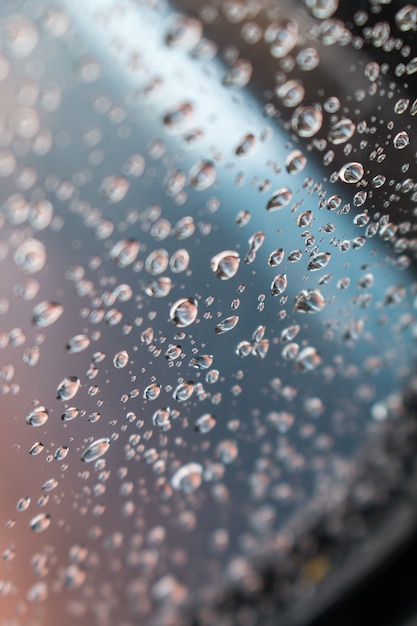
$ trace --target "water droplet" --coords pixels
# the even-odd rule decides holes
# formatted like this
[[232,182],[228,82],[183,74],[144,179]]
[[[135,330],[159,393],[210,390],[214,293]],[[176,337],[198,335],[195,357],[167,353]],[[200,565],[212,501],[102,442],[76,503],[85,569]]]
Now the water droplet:
[[199,417],[196,421],[195,426],[195,430],[200,433],[205,434],[209,433],[216,425],[216,420],[213,415],[209,413],[205,413]]
[[245,59],[236,59],[227,69],[224,75],[223,80],[223,85],[237,89],[245,87],[250,81],[252,75],[253,69],[252,65],[250,61]]
[[43,230],[51,224],[53,216],[53,207],[51,203],[44,199],[43,199],[32,202],[30,205],[28,219],[29,224],[31,225],[34,230],[39,231]]
[[128,191],[129,187],[129,180],[121,176],[112,175],[105,178],[102,183],[100,187],[100,192],[102,196],[107,202],[112,203],[118,203],[122,201],[125,197]]
[[14,261],[21,270],[28,273],[35,273],[40,271],[44,266],[46,262],[46,250],[44,245],[39,240],[30,238],[23,242],[16,251],[14,257]]
[[68,407],[64,412],[60,418],[64,421],[70,421],[76,418],[79,414],[79,410],[75,407]]
[[252,351],[252,347],[251,343],[245,340],[240,342],[239,343],[236,347],[235,352],[239,357],[244,358],[250,355]]
[[225,464],[229,464],[233,462],[237,458],[238,454],[238,447],[236,441],[227,439],[226,439],[218,443],[216,447],[216,454],[220,461]]
[[270,254],[268,259],[268,263],[271,267],[275,267],[279,265],[283,260],[285,255],[284,251],[281,247],[280,249],[275,250]]
[[110,446],[110,439],[106,438],[101,438],[103,439],[98,439],[89,445],[82,455],[81,460],[84,462],[92,462],[98,459],[104,455],[108,450]]
[[292,194],[291,190],[285,187],[275,191],[271,198],[268,202],[266,207],[268,211],[275,211],[280,210],[287,206],[291,202],[292,198]]
[[226,333],[230,331],[235,328],[239,321],[239,316],[232,316],[223,320],[218,324],[216,325],[215,329],[215,333],[219,335]]
[[38,43],[39,35],[38,31],[34,23],[26,17],[22,15],[13,15],[2,20],[3,46],[6,53],[13,58],[22,59],[29,57]]
[[45,447],[43,443],[41,442],[35,442],[31,447],[29,451],[29,454],[33,455],[31,456],[36,456],[41,453],[44,449]]
[[172,287],[172,280],[168,277],[159,277],[148,284],[145,289],[146,294],[152,297],[160,298],[168,296],[171,291]]
[[40,405],[36,407],[26,416],[26,423],[32,426],[37,427],[44,425],[47,421],[49,417],[48,411],[45,407]]
[[160,409],[156,410],[152,417],[153,423],[162,430],[165,431],[169,430],[171,426],[170,417],[171,412],[169,408]]
[[321,107],[318,103],[299,107],[295,111],[292,117],[291,122],[293,130],[301,137],[305,138],[314,136],[321,128],[323,120],[323,116]]
[[310,313],[314,313],[319,311],[323,309],[325,305],[325,301],[320,291],[316,289],[310,289],[306,290],[303,290],[296,296],[294,306],[294,311],[299,312]]
[[30,505],[31,499],[31,498],[27,496],[22,498],[17,502],[17,503],[16,507],[17,511],[22,512],[26,510],[27,510]]
[[184,402],[188,400],[192,395],[194,391],[194,383],[190,382],[181,383],[177,386],[173,393],[173,398],[180,402]]
[[80,387],[80,379],[75,376],[71,376],[63,379],[58,386],[56,393],[56,398],[62,401],[67,401],[75,397]]
[[172,254],[169,265],[172,272],[175,273],[180,273],[184,271],[188,268],[190,260],[190,255],[186,249],[179,249]]
[[50,515],[44,513],[40,513],[32,518],[30,521],[30,526],[33,531],[38,532],[42,532],[46,530],[50,525],[51,519]]
[[180,328],[186,327],[194,323],[198,315],[198,305],[196,300],[192,298],[181,298],[174,303],[171,308],[169,314],[171,323]]
[[59,481],[55,478],[50,478],[52,479],[48,479],[42,486],[42,490],[47,491],[51,491],[57,487],[59,483]]
[[305,5],[309,10],[314,17],[321,20],[326,20],[333,15],[336,11],[339,5],[339,0],[304,0]]
[[275,89],[275,93],[284,106],[288,108],[292,108],[298,106],[302,101],[304,97],[305,93],[305,89],[302,83],[298,80],[289,80],[281,85]]
[[348,141],[354,135],[356,128],[355,124],[349,119],[341,119],[330,127],[328,134],[328,139],[335,145],[339,145],[344,143]]
[[286,169],[289,174],[294,175],[300,173],[305,167],[307,163],[307,159],[300,150],[295,150],[290,152],[287,156],[285,161],[285,165]]
[[176,360],[180,356],[182,351],[181,346],[171,345],[170,345],[166,351],[165,354],[165,358],[170,361]]
[[358,162],[352,162],[347,164],[346,164],[341,168],[339,173],[339,177],[343,182],[352,184],[359,182],[363,178],[364,174],[364,168],[362,164]]
[[145,261],[145,268],[147,272],[153,275],[159,275],[167,269],[169,261],[169,256],[168,252],[164,249],[156,249],[148,255]]
[[185,50],[190,50],[195,47],[201,38],[203,33],[202,22],[196,18],[182,15],[176,15],[173,20],[167,32],[165,40],[167,45]]
[[395,20],[397,25],[400,30],[404,32],[408,31],[413,30],[417,23],[417,8],[411,4],[407,4],[397,11],[395,15]]
[[267,28],[264,34],[264,39],[266,43],[270,44],[270,51],[272,56],[276,58],[282,58],[289,54],[296,45],[299,37],[299,28],[297,23],[293,20],[281,20],[283,21],[272,22]]
[[198,191],[203,191],[207,189],[213,185],[216,179],[216,169],[213,163],[209,161],[200,161],[191,168],[189,175],[190,184],[192,188]]
[[321,359],[317,351],[314,347],[306,347],[299,353],[295,360],[296,368],[300,371],[306,372],[311,371],[317,368],[321,364]]
[[69,450],[69,447],[64,445],[57,448],[54,454],[54,459],[60,461],[64,459],[65,459],[68,454]]
[[327,266],[329,262],[331,257],[331,253],[318,253],[312,257],[307,266],[308,270],[313,271],[319,270]]
[[202,485],[202,479],[203,469],[201,465],[197,463],[187,463],[178,469],[172,477],[171,480],[171,485],[175,490],[190,494],[197,490]]
[[177,106],[166,114],[163,119],[163,122],[165,129],[172,133],[176,133],[181,132],[186,124],[193,118],[195,110],[193,105],[189,102],[184,102]]
[[40,328],[44,328],[49,326],[53,324],[60,318],[64,311],[64,307],[60,304],[55,302],[43,301],[34,307],[32,314],[32,322],[36,327]]
[[235,151],[237,156],[245,156],[252,152],[256,144],[256,140],[254,134],[246,134],[243,138],[237,147]]
[[160,385],[156,383],[152,383],[151,385],[147,386],[144,390],[143,395],[144,399],[150,400],[151,401],[155,400],[159,397],[161,390],[161,385]]
[[271,292],[273,296],[277,296],[282,294],[285,290],[287,287],[288,282],[286,274],[278,274],[273,280],[271,284]]
[[401,150],[405,148],[409,145],[410,141],[408,133],[405,131],[401,131],[395,136],[393,140],[393,144],[396,149]]
[[193,357],[190,361],[189,366],[199,370],[203,370],[208,369],[210,368],[213,362],[213,356],[211,355],[200,355],[196,357]]
[[215,255],[211,260],[210,265],[212,270],[216,275],[216,276],[222,280],[228,280],[234,277],[239,269],[240,257],[236,251],[230,250],[225,250]]
[[66,350],[70,353],[77,353],[82,351],[88,348],[90,344],[90,339],[85,335],[79,334],[81,335],[76,335],[71,338],[68,342],[66,346]]
[[129,356],[126,350],[121,350],[114,355],[113,362],[114,367],[118,369],[121,369],[127,366],[129,361]]
[[110,253],[113,260],[120,268],[124,268],[130,265],[135,261],[140,249],[140,245],[138,241],[133,239],[123,239],[114,245]]

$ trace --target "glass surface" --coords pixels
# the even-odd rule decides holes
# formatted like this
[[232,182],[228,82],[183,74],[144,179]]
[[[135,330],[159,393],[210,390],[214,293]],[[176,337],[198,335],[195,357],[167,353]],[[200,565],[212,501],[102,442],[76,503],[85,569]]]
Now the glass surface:
[[[412,385],[416,349],[414,229],[416,198],[414,134],[417,105],[410,96],[409,82],[417,66],[410,44],[417,22],[417,9],[380,2],[339,8],[337,0],[306,0],[305,4],[243,0],[205,3],[114,0],[43,2],[12,0],[1,5],[0,102],[0,240],[1,546],[3,557],[0,590],[4,625],[127,624],[174,623],[182,605],[211,603],[211,594],[235,584],[249,593],[257,589],[255,561],[263,554],[280,563],[311,525],[311,512],[336,507],[350,494],[358,508],[388,503],[384,484],[353,483],[365,459],[387,428],[401,428],[404,409],[403,390]],[[283,605],[310,593],[334,565],[318,553],[298,563],[299,591],[283,593]],[[403,477],[381,456],[394,483]],[[256,623],[256,609],[248,618],[235,616],[237,623]],[[368,539],[357,521],[357,541]]]

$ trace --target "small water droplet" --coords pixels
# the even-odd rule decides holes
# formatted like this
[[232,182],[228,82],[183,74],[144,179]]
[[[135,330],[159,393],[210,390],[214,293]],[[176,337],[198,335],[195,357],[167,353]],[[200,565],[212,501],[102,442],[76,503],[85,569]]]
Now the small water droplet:
[[312,104],[310,105],[300,106],[295,110],[291,120],[293,130],[301,137],[305,138],[315,136],[321,128],[323,120],[323,116],[321,106],[318,104]]
[[318,253],[312,257],[307,266],[308,270],[313,271],[319,270],[327,266],[329,262],[331,257],[331,253]]
[[401,150],[405,148],[409,145],[410,141],[409,135],[406,131],[402,131],[397,134],[396,135],[393,140],[393,144],[396,149]]

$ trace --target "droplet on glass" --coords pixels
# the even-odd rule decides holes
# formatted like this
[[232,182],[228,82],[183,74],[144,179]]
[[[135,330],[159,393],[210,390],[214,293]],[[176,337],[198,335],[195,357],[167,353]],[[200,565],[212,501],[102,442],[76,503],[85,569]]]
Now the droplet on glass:
[[71,376],[63,379],[60,383],[57,388],[56,395],[57,399],[63,401],[67,401],[75,397],[79,390],[80,386],[80,379],[75,376]]
[[186,327],[192,324],[196,320],[198,313],[198,305],[196,300],[192,298],[181,298],[174,303],[171,307],[169,315],[170,317],[170,321],[176,326],[180,328]]
[[98,459],[104,455],[108,450],[110,446],[110,439],[106,438],[102,438],[95,441],[89,445],[82,455],[81,460],[84,462],[92,462]]

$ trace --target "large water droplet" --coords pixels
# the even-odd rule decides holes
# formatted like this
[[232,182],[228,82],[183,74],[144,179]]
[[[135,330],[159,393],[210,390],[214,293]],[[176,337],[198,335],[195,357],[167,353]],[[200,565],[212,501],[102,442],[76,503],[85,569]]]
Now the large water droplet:
[[297,80],[289,80],[284,83],[275,89],[275,93],[284,106],[291,108],[298,106],[302,101],[304,97],[305,93],[305,89],[301,81]]
[[71,376],[63,379],[58,386],[56,394],[57,399],[64,401],[67,401],[75,397],[80,387],[80,379],[75,376]]
[[200,161],[194,165],[191,169],[189,174],[189,178],[190,184],[192,188],[198,191],[203,191],[207,189],[215,183],[216,177],[216,169],[213,163],[209,161]]
[[267,27],[264,36],[264,41],[270,45],[271,56],[278,58],[282,58],[291,52],[297,43],[299,32],[298,23],[293,20],[282,20],[284,21],[274,22]]
[[95,441],[89,445],[82,455],[81,460],[85,462],[91,462],[96,460],[104,455],[108,450],[110,446],[110,439],[106,438],[102,438]]
[[171,482],[172,487],[176,490],[181,491],[187,494],[191,494],[199,488],[202,482],[203,467],[197,463],[187,463],[178,469],[172,477]]
[[410,139],[408,134],[406,131],[402,131],[397,134],[396,135],[393,140],[393,144],[396,149],[401,150],[407,147],[410,143]]
[[110,203],[117,203],[123,200],[128,192],[129,186],[129,180],[121,176],[112,175],[105,178],[102,183],[100,187],[100,192],[103,197]]
[[323,116],[321,106],[318,104],[310,104],[312,105],[301,106],[296,109],[292,117],[291,122],[293,130],[301,137],[313,137],[321,128],[323,120]]
[[47,301],[43,301],[34,307],[32,314],[32,322],[36,327],[43,328],[47,327],[53,324],[60,318],[64,311],[64,307],[59,303]]
[[226,318],[216,325],[215,330],[216,334],[220,335],[228,332],[235,328],[239,321],[239,316],[233,316]]
[[176,326],[180,328],[186,327],[192,324],[196,320],[198,313],[198,305],[196,300],[192,298],[181,298],[174,303],[171,307],[169,315],[170,317],[170,321]]
[[271,284],[271,292],[273,296],[277,296],[283,293],[287,287],[288,281],[287,283],[287,278],[286,274],[278,274],[274,279]]
[[213,356],[211,355],[200,355],[196,357],[193,357],[190,361],[189,366],[194,368],[196,369],[200,369],[204,370],[210,368],[213,362]]
[[339,145],[344,143],[348,141],[354,135],[356,128],[355,124],[349,119],[341,119],[330,127],[328,134],[329,141],[330,141],[335,145]]
[[319,270],[327,266],[329,262],[331,257],[331,253],[318,253],[312,257],[308,264],[308,270],[313,271]]
[[133,239],[123,239],[114,245],[111,251],[111,257],[118,266],[122,268],[126,267],[134,262],[138,254],[140,249],[140,245],[138,241]]
[[44,425],[48,421],[49,415],[47,409],[43,406],[36,406],[26,417],[26,423],[32,426],[37,427]]
[[309,346],[303,349],[298,355],[295,360],[296,368],[301,371],[307,372],[315,369],[321,364],[321,359],[317,351],[314,347]]
[[205,413],[199,417],[196,421],[195,426],[195,430],[202,434],[206,434],[214,428],[216,424],[216,420],[213,415],[209,413]]
[[310,313],[314,313],[319,311],[323,309],[325,305],[325,301],[321,293],[318,289],[310,289],[306,290],[303,290],[296,296],[294,306],[294,311],[299,312]]
[[273,211],[281,210],[285,207],[291,202],[292,198],[292,194],[291,190],[285,187],[275,191],[271,198],[267,204],[267,210],[272,212]]
[[14,256],[14,261],[21,270],[28,273],[35,273],[41,270],[44,266],[46,262],[46,250],[44,244],[36,239],[27,239],[17,249]]
[[190,382],[181,383],[177,386],[173,393],[173,398],[180,402],[184,402],[188,400],[192,395],[194,391],[194,383]]
[[127,352],[128,351],[123,350],[118,352],[114,355],[113,361],[113,365],[118,369],[125,368],[129,361],[129,356]]
[[364,173],[364,168],[362,164],[358,162],[352,162],[347,164],[346,164],[341,168],[339,173],[339,177],[343,182],[353,184],[351,183],[356,183],[360,181],[363,177]]
[[81,335],[76,335],[71,338],[67,343],[66,348],[69,353],[77,353],[83,351],[89,347],[90,343],[90,339],[86,335],[80,334]]
[[222,280],[227,280],[235,276],[238,270],[240,262],[240,256],[236,251],[230,250],[225,250],[212,257],[210,264],[212,271]]
[[32,518],[30,521],[30,526],[32,530],[38,533],[46,530],[50,526],[51,520],[50,515],[44,513],[40,513]]

